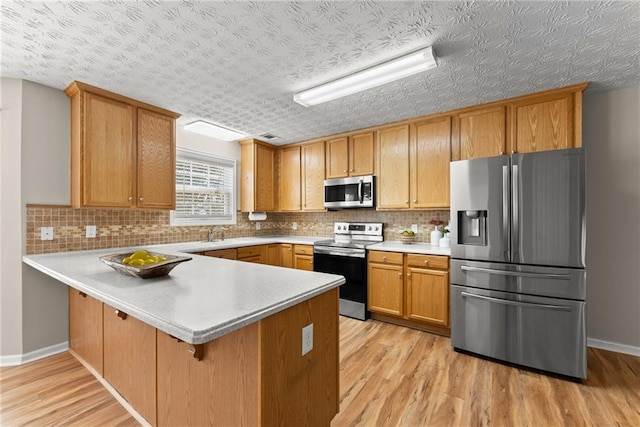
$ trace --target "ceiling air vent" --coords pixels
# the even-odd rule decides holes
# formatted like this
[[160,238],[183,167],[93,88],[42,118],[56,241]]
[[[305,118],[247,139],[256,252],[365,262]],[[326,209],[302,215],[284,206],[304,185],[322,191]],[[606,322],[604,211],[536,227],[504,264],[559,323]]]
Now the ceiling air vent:
[[270,133],[265,133],[261,135],[260,136],[260,137],[270,141],[274,140],[279,139],[279,137]]

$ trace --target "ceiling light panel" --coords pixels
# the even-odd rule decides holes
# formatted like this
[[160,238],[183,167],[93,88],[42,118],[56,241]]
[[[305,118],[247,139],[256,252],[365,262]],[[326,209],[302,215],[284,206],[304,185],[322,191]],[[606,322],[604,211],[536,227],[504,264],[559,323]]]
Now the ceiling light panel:
[[189,131],[206,135],[215,138],[227,141],[232,141],[241,139],[245,137],[245,135],[241,133],[225,128],[203,121],[199,120],[184,126],[184,129]]
[[431,46],[371,67],[350,75],[332,81],[294,94],[294,101],[306,107],[326,102],[398,80],[436,67],[437,63]]

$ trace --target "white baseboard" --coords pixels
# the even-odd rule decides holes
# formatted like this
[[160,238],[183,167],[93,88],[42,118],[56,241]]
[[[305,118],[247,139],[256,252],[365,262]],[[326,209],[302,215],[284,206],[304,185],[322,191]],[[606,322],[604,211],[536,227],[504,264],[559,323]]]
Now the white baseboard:
[[590,347],[621,353],[627,354],[640,357],[640,347],[631,346],[623,344],[588,338],[587,341],[587,345]]
[[64,342],[40,349],[21,355],[14,355],[0,356],[0,367],[11,366],[17,366],[60,353],[68,350],[68,342]]

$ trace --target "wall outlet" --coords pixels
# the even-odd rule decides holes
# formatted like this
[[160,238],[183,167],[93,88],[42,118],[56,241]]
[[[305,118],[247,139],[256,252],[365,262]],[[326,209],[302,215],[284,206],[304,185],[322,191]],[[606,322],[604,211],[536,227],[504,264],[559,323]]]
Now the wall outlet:
[[54,238],[54,234],[53,227],[42,227],[40,228],[41,234],[41,239],[42,241],[49,240],[53,240]]
[[302,354],[303,356],[308,353],[313,349],[313,323],[302,328]]
[[418,233],[418,225],[416,224],[412,224],[411,227],[411,231],[415,232],[413,233]]
[[96,238],[97,232],[96,226],[94,225],[87,225],[86,228],[86,237],[89,238]]
[[258,222],[255,223],[255,228],[256,230],[260,230],[261,228],[261,224]]
[[292,224],[292,228],[293,230],[297,230],[298,228],[298,224],[297,222],[293,222]]

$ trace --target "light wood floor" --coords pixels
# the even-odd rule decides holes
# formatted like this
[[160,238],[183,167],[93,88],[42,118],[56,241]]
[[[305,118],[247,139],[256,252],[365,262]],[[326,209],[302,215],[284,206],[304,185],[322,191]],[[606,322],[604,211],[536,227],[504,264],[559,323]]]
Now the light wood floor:
[[[588,380],[581,384],[499,364],[452,351],[448,338],[374,321],[363,322],[341,317],[341,385],[341,411],[333,420],[332,427],[351,426],[513,426],[640,426],[640,358],[588,348]],[[138,424],[84,367],[67,352],[22,366],[0,369],[0,426],[36,425],[125,426]]]

